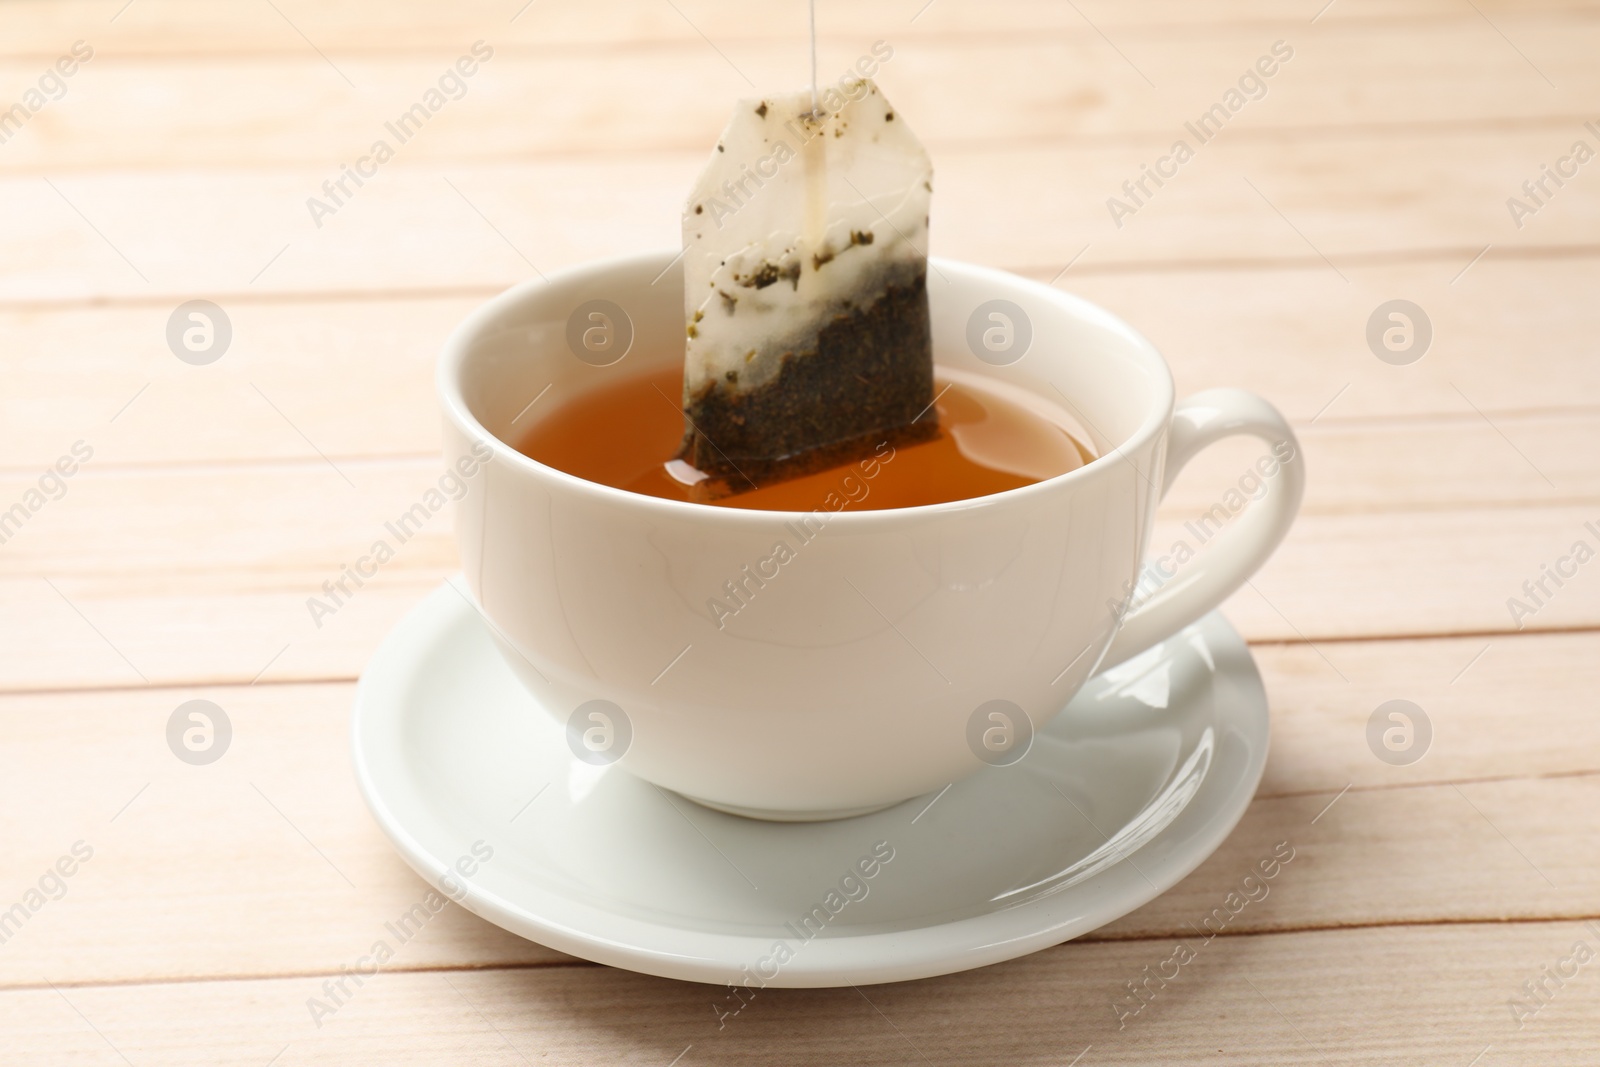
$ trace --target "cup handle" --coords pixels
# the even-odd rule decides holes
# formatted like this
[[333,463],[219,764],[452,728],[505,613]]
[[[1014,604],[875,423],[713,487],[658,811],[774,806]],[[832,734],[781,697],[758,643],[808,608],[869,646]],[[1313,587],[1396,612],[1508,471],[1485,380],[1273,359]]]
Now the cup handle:
[[1270,445],[1277,470],[1265,478],[1267,492],[1191,566],[1126,613],[1098,670],[1117,665],[1169,637],[1222,603],[1270,557],[1289,529],[1299,509],[1305,487],[1305,466],[1297,438],[1283,416],[1269,403],[1249,391],[1223,387],[1194,394],[1176,405],[1168,436],[1162,496],[1166,494],[1185,465],[1203,449],[1224,438],[1252,434]]

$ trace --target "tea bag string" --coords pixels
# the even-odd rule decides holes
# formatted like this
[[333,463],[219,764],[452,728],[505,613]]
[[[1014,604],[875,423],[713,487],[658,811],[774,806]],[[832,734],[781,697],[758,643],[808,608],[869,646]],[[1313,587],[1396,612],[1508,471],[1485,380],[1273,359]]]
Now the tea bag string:
[[810,49],[811,71],[811,78],[812,116],[819,115],[820,106],[818,90],[817,65],[817,40],[815,10],[815,0],[809,0]]

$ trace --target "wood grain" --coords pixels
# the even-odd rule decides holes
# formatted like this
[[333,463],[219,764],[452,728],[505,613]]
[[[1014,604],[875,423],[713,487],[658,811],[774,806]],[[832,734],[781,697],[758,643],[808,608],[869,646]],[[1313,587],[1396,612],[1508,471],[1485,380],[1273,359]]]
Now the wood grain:
[[[1580,539],[1600,546],[1600,362],[1593,359],[1600,263],[1600,184],[1587,166],[1517,224],[1506,203],[1600,121],[1600,5],[1590,0],[995,0],[822,0],[818,60],[825,76],[883,38],[897,50],[880,79],[933,150],[939,175],[933,252],[1014,270],[1100,302],[1150,336],[1172,362],[1180,391],[1241,384],[1277,402],[1300,432],[1312,477],[1304,514],[1279,554],[1225,609],[1253,645],[1272,703],[1273,747],[1260,793],[1226,844],[1176,888],[1079,942],[967,974],[871,989],[765,993],[719,1030],[712,1002],[727,993],[572,961],[451,908],[320,1027],[306,1005],[423,890],[364,811],[346,763],[351,684],[385,632],[457,565],[442,512],[350,604],[318,628],[304,602],[437,478],[439,435],[429,376],[443,336],[468,310],[508,285],[601,256],[676,245],[680,200],[737,95],[804,80],[804,6],[684,0],[228,3],[180,0],[13,0],[0,6],[0,104],[10,107],[76,39],[96,54],[0,151],[0,515],[80,440],[95,454],[0,550],[0,906],[81,839],[94,857],[0,952],[0,1061],[22,1064],[830,1063],[1590,1064],[1600,1039],[1593,963],[1518,1017],[1510,1004],[1581,943],[1600,949],[1600,725],[1600,589],[1587,564],[1520,618],[1508,606]],[[306,202],[476,39],[497,49],[466,91],[319,227]],[[1118,226],[1107,204],[1277,39],[1297,53],[1256,100]],[[1233,441],[1203,455],[1173,489],[1152,542],[1160,551],[1242,474],[1258,449]],[[225,706],[237,732],[224,761],[194,768],[172,758],[163,731],[175,704],[198,695]],[[229,354],[208,368],[178,363],[163,339],[174,306],[195,297],[220,302],[236,331]],[[1424,307],[1435,337],[1417,364],[1382,364],[1365,339],[1374,309],[1399,297]],[[1375,758],[1368,719],[1392,698],[1419,704],[1434,730],[1426,755],[1403,768]],[[1208,943],[1193,930],[1278,841],[1297,851],[1272,890]],[[1197,952],[1177,978],[1129,992],[1183,940]]]
[[[0,957],[0,987],[49,980],[73,984],[335,972],[426,890],[372,824],[345,769],[352,685],[324,683],[0,696],[0,732],[9,739],[0,766],[0,825],[18,873],[41,871],[80,838],[96,851],[62,899],[8,943]],[[1453,921],[1542,921],[1600,915],[1600,880],[1586,846],[1600,830],[1600,726],[1580,700],[1600,682],[1600,634],[1504,637],[1475,659],[1484,642],[1469,640],[1353,642],[1335,650],[1352,681],[1335,678],[1305,646],[1257,648],[1273,707],[1274,745],[1261,791],[1241,825],[1215,855],[1175,888],[1089,939],[1181,937],[1283,840],[1298,854],[1267,897],[1228,924],[1229,933]],[[413,969],[546,963],[565,959],[453,909],[411,942],[396,966]],[[166,748],[165,723],[178,703],[198,697],[219,703],[233,722],[233,743],[220,763],[198,768],[180,764]],[[1434,739],[1424,758],[1407,768],[1383,764],[1366,748],[1366,719],[1379,704],[1397,696],[1418,702],[1433,721]],[[1541,682],[1549,704],[1534,728],[1515,731],[1492,753],[1475,740],[1504,731],[1508,707]]]
[[[675,7],[604,0],[577,8],[496,0],[467,0],[446,6],[415,0],[385,5],[381,16],[358,0],[318,3],[290,0],[270,6],[213,4],[200,0],[140,0],[137,13],[120,14],[126,0],[14,0],[0,10],[0,55],[52,56],[63,42],[92,33],[129,53],[179,57],[223,53],[304,55],[316,48],[342,54],[438,49],[441,39],[495,32],[509,44],[553,50],[582,46],[637,50],[704,42],[699,32],[720,41],[784,41],[798,54],[807,25],[799,7],[764,9],[762,19],[748,18],[748,7],[733,0],[686,0]],[[824,1],[818,5],[819,31],[825,40],[896,33],[915,38],[1002,33],[1016,38],[1051,32],[1106,42],[1096,30],[1148,36],[1192,36],[1196,30],[1242,25],[1305,30],[1313,24],[1324,29],[1350,24],[1467,23],[1478,17],[1449,0],[1344,0],[1326,10],[1320,0],[1225,0],[1199,5],[1173,0],[1082,0],[1070,6],[1043,0],[1001,0],[980,5],[907,3],[902,0]],[[1595,16],[1593,0],[1480,0],[1480,9],[1514,30],[1528,23],[1581,24]]]
[[[0,178],[0,223],[16,238],[0,249],[0,303],[82,301],[91,298],[156,300],[170,307],[180,299],[262,293],[372,293],[433,287],[495,289],[595,257],[677,245],[681,199],[704,153],[655,153],[633,161],[597,159],[436,167],[395,162],[318,228],[305,205],[329,175],[326,169],[76,173],[47,184],[41,175]],[[1315,268],[1329,295],[1355,291],[1346,268],[1424,257],[1437,260],[1441,285],[1456,277],[1490,244],[1493,256],[1591,254],[1600,220],[1600,183],[1571,183],[1518,230],[1505,201],[1580,134],[1576,123],[1570,131],[1421,131],[1396,137],[1354,131],[1307,141],[1216,138],[1119,229],[1105,205],[1140,168],[1170,148],[1169,138],[1140,137],[1116,147],[1002,147],[941,153],[933,253],[1054,275],[1082,254],[1073,270],[1287,264]]]
[[[353,460],[180,467],[82,469],[8,540],[0,557],[0,630],[16,653],[0,663],[0,689],[249,681],[266,671],[270,680],[352,678],[399,616],[457,565],[447,509],[402,544],[385,525],[417,503],[440,478],[437,459]],[[1314,478],[1313,503],[1272,561],[1227,604],[1232,620],[1253,640],[1313,641],[1381,636],[1559,630],[1600,625],[1595,576],[1580,568],[1559,589],[1548,581],[1536,600],[1524,587],[1584,540],[1594,549],[1600,516],[1592,484],[1555,458],[1563,431],[1594,432],[1592,416],[1547,423],[1510,419],[1491,426],[1468,421],[1308,435],[1307,449],[1322,445],[1331,460]],[[1152,558],[1183,544],[1203,554],[1209,542],[1191,525],[1246,474],[1260,449],[1240,443],[1188,471],[1151,538]],[[306,603],[379,539],[390,543],[397,555],[332,618],[314,619]],[[0,499],[26,502],[38,475],[0,475]],[[1573,494],[1564,497],[1540,479],[1545,468]],[[1441,479],[1434,471],[1465,462],[1457,474]],[[1327,653],[1328,668],[1338,675],[1337,653]],[[171,537],[174,529],[195,531],[193,539]]]
[[[1600,362],[1592,358],[1593,322],[1587,305],[1567,298],[1568,287],[1600,287],[1600,257],[1512,260],[1492,251],[1454,284],[1463,262],[1434,260],[1345,268],[1353,283],[1330,285],[1324,268],[1162,270],[1097,274],[1077,265],[1057,285],[1106,306],[1151,338],[1170,360],[1180,394],[1242,382],[1267,397],[1297,424],[1315,458],[1313,506],[1324,506],[1330,492],[1346,507],[1393,484],[1386,472],[1416,470],[1403,487],[1420,501],[1461,503],[1488,495],[1496,501],[1533,500],[1549,486],[1498,435],[1495,426],[1535,461],[1567,498],[1586,494],[1593,468],[1584,453],[1560,446],[1562,433],[1586,434],[1582,405],[1600,397]],[[99,306],[0,308],[0,329],[12,342],[0,355],[10,387],[0,397],[0,465],[22,475],[52,463],[80,437],[96,449],[99,466],[316,458],[305,438],[336,459],[437,455],[440,440],[432,378],[435,356],[454,324],[495,291],[488,286],[470,295],[421,294],[363,299],[222,299],[236,338],[227,356],[207,367],[192,367],[174,358],[163,337],[175,300]],[[1381,302],[1399,296],[1418,302],[1430,317],[1436,341],[1421,362],[1401,367],[1381,363],[1366,346],[1366,320]],[[1344,440],[1360,431],[1346,422],[1444,416],[1452,441],[1438,456],[1467,447],[1472,461],[1447,464],[1424,452],[1431,420],[1394,423],[1385,432],[1416,437],[1403,447],[1395,437],[1375,438],[1390,456],[1363,455],[1334,478],[1326,464],[1346,462]],[[1541,339],[1534,369],[1515,357],[1532,335]],[[289,411],[303,439],[266,400]],[[1526,435],[1558,437],[1547,444]]]
[[[0,995],[0,1014],[20,1065],[115,1061],[107,1044],[136,1063],[257,1065],[279,1055],[292,1064],[394,1063],[585,1064],[749,1063],[782,1048],[785,1064],[1023,1064],[1184,1062],[1273,1065],[1354,1062],[1367,1064],[1468,1063],[1487,1049],[1497,1065],[1578,1065],[1592,1062],[1593,1017],[1600,1005],[1591,962],[1519,1029],[1506,1005],[1522,984],[1598,936],[1586,923],[1455,925],[1221,938],[1191,945],[1191,960],[1119,1026],[1116,1004],[1131,1005],[1127,988],[1174,953],[1176,941],[1072,944],[976,972],[892,986],[812,991],[762,991],[719,1030],[715,1008],[728,991],[591,967],[378,974],[317,1028],[305,1003],[323,995],[320,977],[12,991]],[[201,1041],[177,1020],[208,1020],[212,1031]]]
[[[272,58],[121,56],[117,44],[106,45],[67,82],[67,92],[4,144],[0,172],[121,168],[270,168],[312,163],[335,177],[382,138],[406,164],[460,165],[550,157],[634,157],[651,152],[704,153],[728,120],[731,98],[787,89],[807,77],[795,39],[723,42],[716,51],[685,25],[682,43],[629,56],[632,81],[618,83],[604,59],[612,44],[526,51],[506,45],[500,26],[487,22],[439,34],[425,54],[320,56],[306,47]],[[1153,135],[1165,147],[1195,122],[1265,55],[1273,75],[1246,89],[1256,97],[1227,122],[1227,138],[1314,140],[1360,127],[1409,132],[1430,125],[1541,129],[1553,147],[1564,149],[1593,115],[1579,101],[1600,101],[1600,75],[1587,60],[1600,40],[1600,20],[1515,22],[1525,49],[1539,56],[1537,71],[1474,16],[1441,23],[1247,26],[1197,30],[1193,35],[1130,33],[1116,50],[1086,26],[1069,33],[954,34],[932,39],[905,38],[910,22],[827,43],[818,53],[825,81],[835,82],[880,41],[892,52],[876,78],[936,156],[970,145],[1123,144]],[[387,127],[432,89],[475,41],[493,56],[444,86],[449,98],[411,139]],[[28,84],[39,76],[40,59],[0,62],[4,83]],[[639,93],[636,84],[673,84],[672,93]],[[1554,93],[1538,71],[1565,88]],[[1291,59],[1271,60],[1275,44]],[[978,71],[984,92],[971,91]]]

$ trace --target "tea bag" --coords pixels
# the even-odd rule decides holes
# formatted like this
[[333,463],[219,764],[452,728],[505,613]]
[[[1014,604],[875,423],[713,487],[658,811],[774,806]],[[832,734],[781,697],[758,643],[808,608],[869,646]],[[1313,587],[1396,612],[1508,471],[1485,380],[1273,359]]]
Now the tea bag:
[[687,339],[683,399],[685,439],[677,462],[707,476],[699,491],[711,496],[734,493],[866,457],[882,445],[922,440],[938,434],[925,271],[932,166],[924,148],[872,81],[865,80],[825,93],[815,112],[810,91],[740,101],[709,162],[690,193],[683,220]]

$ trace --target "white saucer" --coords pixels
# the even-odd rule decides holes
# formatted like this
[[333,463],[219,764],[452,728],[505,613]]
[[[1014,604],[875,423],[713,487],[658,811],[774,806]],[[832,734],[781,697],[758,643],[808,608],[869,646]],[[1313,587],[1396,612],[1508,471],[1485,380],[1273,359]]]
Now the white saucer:
[[[1163,644],[1094,680],[1037,736],[1029,754],[1014,766],[986,768],[942,792],[861,817],[822,823],[766,823],[709,810],[630,776],[618,766],[595,767],[572,758],[561,726],[527,694],[504,663],[462,585],[446,584],[426,598],[388,636],[361,679],[352,725],[355,774],[376,819],[410,865],[433,883],[465,856],[462,906],[512,932],[579,957],[655,975],[704,982],[805,988],[926,978],[1010,959],[1079,936],[1138,907],[1185,877],[1221,843],[1245,811],[1262,773],[1269,742],[1265,692],[1246,645],[1216,613]],[[876,847],[894,854],[863,879],[855,866]]]

